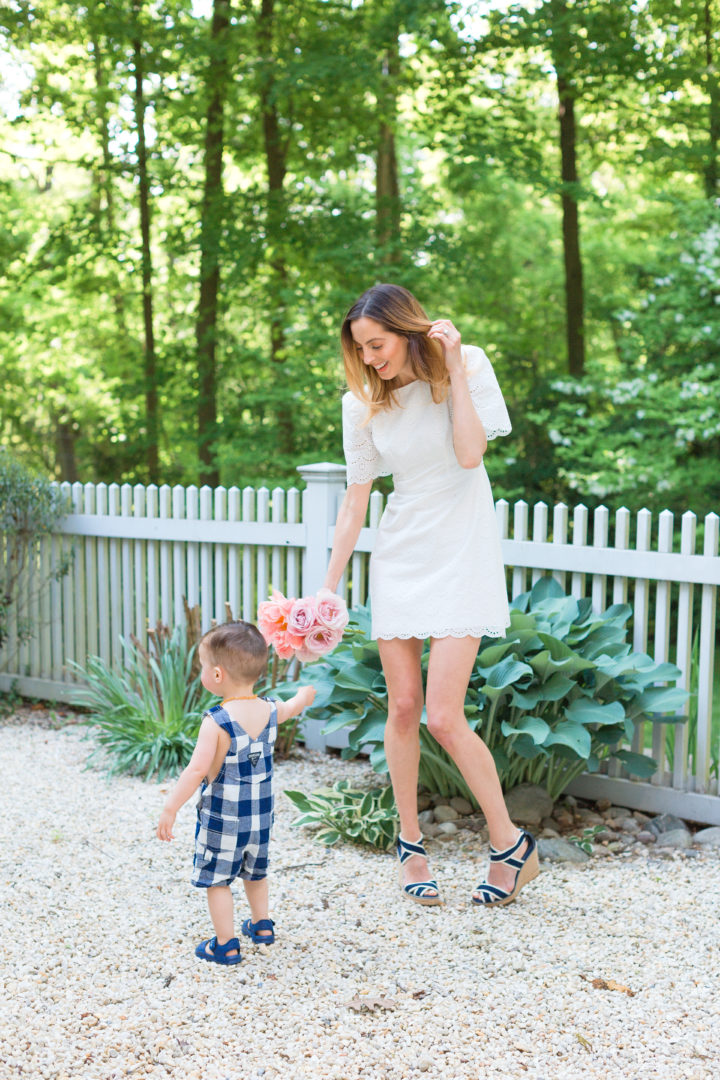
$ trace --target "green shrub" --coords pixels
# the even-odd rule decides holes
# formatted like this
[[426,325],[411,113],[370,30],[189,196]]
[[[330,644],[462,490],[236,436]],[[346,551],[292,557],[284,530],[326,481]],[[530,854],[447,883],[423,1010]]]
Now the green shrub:
[[[505,790],[524,782],[543,784],[553,800],[583,771],[595,772],[605,758],[615,757],[628,772],[647,778],[657,767],[651,758],[628,750],[637,722],[650,719],[673,723],[688,693],[676,687],[653,685],[676,680],[680,673],[675,665],[655,663],[647,654],[631,651],[625,626],[632,612],[628,605],[613,605],[601,613],[593,612],[590,600],[567,596],[552,577],[544,577],[528,592],[516,598],[511,607],[511,625],[505,638],[482,640],[466,697],[465,714],[469,723],[491,749]],[[383,745],[387,706],[387,693],[376,643],[368,640],[369,614],[366,609],[353,609],[350,631],[332,654],[313,667],[311,679],[319,692],[310,715],[326,721],[325,733],[347,727],[350,746],[342,754],[350,758],[366,748],[377,772],[387,771]],[[428,732],[424,713],[420,731],[421,753],[419,783],[428,790],[444,795],[462,795],[476,802],[454,763]],[[425,648],[422,666],[426,674],[429,648]]]
[[329,846],[342,839],[386,851],[394,846],[399,830],[399,821],[391,787],[373,789],[366,791],[351,788],[347,781],[342,780],[335,783],[332,788],[322,789],[309,795],[294,791],[285,791],[286,795],[302,813],[292,824],[296,826],[309,825],[321,825],[314,837],[317,841]]
[[[31,611],[52,581],[61,579],[69,570],[70,560],[66,555],[52,570],[43,573],[38,563],[38,545],[40,540],[54,532],[59,522],[70,508],[66,499],[50,481],[34,475],[11,457],[7,450],[0,448],[0,534],[5,539],[0,554],[0,648],[4,645],[9,634],[9,623],[11,616],[18,641],[27,641],[35,634],[36,628]],[[15,608],[12,617],[9,610]]]
[[212,704],[213,698],[202,686],[199,675],[193,673],[194,647],[187,649],[184,630],[177,628],[171,635],[167,630],[152,635],[152,654],[144,649],[137,640],[124,641],[124,671],[114,671],[98,656],[89,656],[86,666],[71,665],[86,684],[79,702],[91,711],[87,721],[94,729],[89,735],[100,744],[90,760],[109,757],[109,772],[162,778],[180,771],[187,763],[194,748],[203,712]]

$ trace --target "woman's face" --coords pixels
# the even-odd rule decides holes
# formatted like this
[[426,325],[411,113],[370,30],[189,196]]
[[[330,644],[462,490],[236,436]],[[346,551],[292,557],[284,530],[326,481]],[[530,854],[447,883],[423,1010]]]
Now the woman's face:
[[408,357],[407,338],[386,329],[379,322],[364,316],[350,323],[353,338],[358,350],[358,354],[365,365],[372,366],[384,381],[397,380],[401,386],[415,379]]

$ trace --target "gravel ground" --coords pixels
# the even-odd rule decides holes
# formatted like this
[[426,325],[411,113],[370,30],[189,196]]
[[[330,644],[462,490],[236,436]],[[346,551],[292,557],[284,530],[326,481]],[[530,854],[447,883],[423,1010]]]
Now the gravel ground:
[[[6,722],[0,729],[0,747],[7,780],[1,796],[0,908],[4,931],[0,1017],[0,1078],[189,1078],[247,1080],[257,1077],[390,1080],[427,1076],[453,1080],[502,1078],[714,1080],[720,1073],[719,927],[720,855],[712,850],[691,858],[647,850],[573,866],[546,865],[515,904],[488,912],[469,904],[470,891],[484,875],[486,851],[478,835],[465,832],[428,844],[446,902],[442,909],[414,907],[399,892],[394,858],[345,845],[327,851],[313,842],[308,830],[291,828],[294,811],[282,789],[311,790],[345,775],[363,784],[374,777],[367,766],[304,750],[277,766],[277,812],[270,893],[278,940],[274,947],[245,945],[242,965],[228,969],[201,962],[192,955],[196,943],[211,932],[203,895],[189,885],[194,811],[190,803],[179,814],[174,844],[162,845],[153,835],[166,786],[128,778],[112,779],[84,767],[90,747],[76,726],[53,730],[39,715],[29,724]],[[236,897],[238,921],[246,915],[243,892]],[[603,989],[592,980],[613,981],[617,989]]]

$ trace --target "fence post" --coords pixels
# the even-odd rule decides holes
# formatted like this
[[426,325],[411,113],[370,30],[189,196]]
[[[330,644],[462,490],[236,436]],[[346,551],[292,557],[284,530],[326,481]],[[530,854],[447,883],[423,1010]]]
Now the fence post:
[[[306,485],[302,499],[302,520],[306,529],[306,545],[303,554],[302,577],[302,595],[313,594],[322,586],[327,568],[330,530],[335,524],[339,504],[345,490],[346,469],[344,465],[324,462],[299,466],[298,470]],[[326,749],[326,740],[322,733],[323,721],[304,719],[302,726],[303,740],[309,749]]]
[[334,526],[340,501],[345,492],[345,465],[324,462],[299,466],[298,471],[307,485],[303,494],[302,519],[306,529],[306,545],[303,558],[302,587],[303,596],[313,594],[322,586],[327,568],[329,544],[329,531]]

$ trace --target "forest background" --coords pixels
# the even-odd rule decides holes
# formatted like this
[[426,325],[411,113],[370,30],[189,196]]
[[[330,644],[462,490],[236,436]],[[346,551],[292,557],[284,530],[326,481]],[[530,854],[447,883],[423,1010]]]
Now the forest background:
[[341,459],[339,322],[350,303],[374,281],[396,281],[413,290],[433,317],[452,317],[466,341],[484,346],[495,367],[513,418],[513,436],[491,447],[487,462],[496,497],[708,513],[720,502],[720,379],[716,359],[720,322],[720,218],[718,182],[720,13],[715,0],[552,0],[524,4],[397,0],[88,0],[83,4],[2,0],[0,50],[0,442],[22,461],[56,480],[151,483],[297,484],[299,463]]

